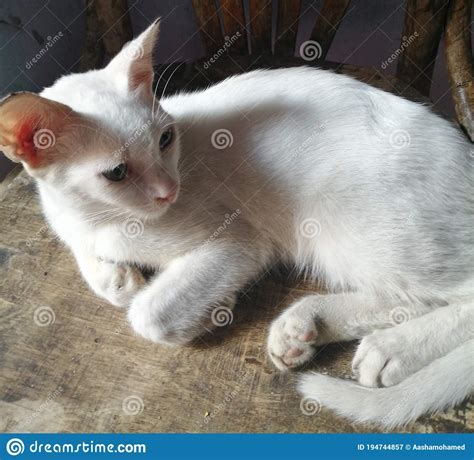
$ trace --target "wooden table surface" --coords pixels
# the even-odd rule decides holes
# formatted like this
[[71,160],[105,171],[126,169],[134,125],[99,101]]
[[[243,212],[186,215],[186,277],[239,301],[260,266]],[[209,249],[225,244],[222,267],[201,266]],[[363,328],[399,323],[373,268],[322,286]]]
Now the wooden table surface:
[[[335,416],[323,408],[315,415],[305,415],[300,408],[301,399],[295,390],[295,374],[281,374],[272,365],[266,353],[266,338],[270,321],[295,298],[316,287],[303,285],[281,273],[267,274],[242,296],[231,323],[202,338],[197,344],[179,349],[171,349],[150,343],[134,335],[126,321],[124,310],[117,309],[96,298],[81,279],[72,257],[44,224],[33,182],[23,172],[3,188],[0,197],[0,297],[1,321],[0,430],[10,432],[98,432],[339,432],[378,431],[376,427],[356,426]],[[428,417],[407,427],[406,432],[457,432],[474,431],[473,405],[467,402],[443,415]],[[309,368],[340,376],[350,374],[350,361],[355,344],[336,344],[321,350]]]

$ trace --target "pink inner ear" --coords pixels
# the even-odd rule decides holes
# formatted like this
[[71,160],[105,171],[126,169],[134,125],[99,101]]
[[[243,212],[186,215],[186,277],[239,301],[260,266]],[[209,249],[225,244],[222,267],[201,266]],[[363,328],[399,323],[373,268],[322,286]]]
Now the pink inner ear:
[[151,72],[147,70],[140,70],[142,71],[135,70],[130,77],[130,87],[131,89],[135,89],[142,85],[147,85],[145,86],[151,87],[153,77]]
[[38,149],[34,142],[34,136],[39,120],[37,117],[32,117],[26,120],[22,120],[21,122],[15,130],[17,140],[19,145],[18,154],[26,157],[26,161],[32,166],[36,166],[39,164],[40,158],[38,155]]

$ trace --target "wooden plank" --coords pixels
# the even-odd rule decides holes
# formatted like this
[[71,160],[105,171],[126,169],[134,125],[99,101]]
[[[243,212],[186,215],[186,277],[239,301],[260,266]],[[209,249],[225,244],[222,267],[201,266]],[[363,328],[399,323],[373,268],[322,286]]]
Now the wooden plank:
[[293,55],[295,51],[295,47],[298,28],[299,17],[301,5],[301,0],[278,0],[277,31],[275,45],[275,54],[289,54]]
[[310,39],[318,43],[320,47],[319,56],[316,58],[323,60],[325,59],[339,26],[346,12],[351,0],[325,0],[320,10]]
[[126,0],[87,0],[86,15],[86,36],[79,66],[81,71],[100,68],[105,58],[107,60],[114,56],[120,51],[124,44],[133,38],[128,8]]
[[449,7],[445,36],[445,52],[452,93],[455,104],[456,115],[461,126],[465,131],[473,143],[474,141],[474,84],[473,80],[474,72],[474,65],[472,53],[471,34],[471,25],[470,21],[472,5],[471,0],[452,0]]
[[250,31],[251,37],[251,52],[255,55],[265,53],[271,53],[272,47],[272,0],[249,0]]
[[247,54],[248,50],[247,38],[243,2],[242,0],[220,0],[221,12],[225,36],[225,42],[229,52],[234,53]]
[[[268,275],[242,296],[234,312],[232,323],[213,332],[192,345],[176,349],[155,345],[136,336],[129,328],[125,310],[114,308],[94,296],[82,280],[72,256],[45,226],[32,182],[23,171],[0,196],[0,349],[2,353],[0,379],[0,430],[7,432],[277,432],[378,432],[378,427],[355,425],[338,418],[324,408],[314,416],[304,415],[300,409],[301,399],[295,390],[296,377],[294,373],[281,374],[273,366],[266,354],[266,338],[271,320],[296,299],[321,288],[294,279],[284,273]],[[428,417],[405,428],[410,432],[463,432],[474,429],[471,405],[466,403],[446,414]],[[348,375],[355,344],[324,346],[308,368],[339,376]]]
[[222,34],[222,30],[216,5],[214,1],[198,0],[193,0],[193,4],[198,24],[198,27],[207,50],[208,55],[212,54],[223,45],[224,39]]
[[405,23],[400,46],[401,53],[398,59],[397,70],[397,77],[416,89],[425,95],[429,95],[435,60],[440,39],[446,18],[448,0],[407,0],[406,7]]

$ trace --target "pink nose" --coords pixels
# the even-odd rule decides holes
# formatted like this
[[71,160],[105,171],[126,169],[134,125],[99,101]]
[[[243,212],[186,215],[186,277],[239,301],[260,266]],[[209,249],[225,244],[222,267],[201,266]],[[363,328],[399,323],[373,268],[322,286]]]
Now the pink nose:
[[176,201],[177,193],[176,189],[173,189],[175,190],[169,192],[167,195],[163,196],[155,196],[155,198],[154,199],[156,203],[173,203]]

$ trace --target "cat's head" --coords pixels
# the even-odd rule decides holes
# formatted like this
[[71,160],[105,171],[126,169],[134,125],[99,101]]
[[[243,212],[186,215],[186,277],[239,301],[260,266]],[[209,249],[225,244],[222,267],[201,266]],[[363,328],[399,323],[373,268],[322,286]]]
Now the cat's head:
[[152,93],[153,72],[152,63],[153,48],[158,34],[159,23],[155,23],[128,45],[103,69],[62,77],[39,95],[31,93],[12,94],[0,102],[0,149],[13,161],[22,162],[28,173],[64,197],[69,197],[87,212],[107,212],[153,219],[160,216],[176,201],[179,191],[179,177],[177,167],[179,152],[179,136],[172,118],[162,110]]

